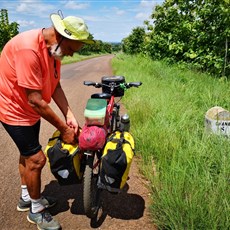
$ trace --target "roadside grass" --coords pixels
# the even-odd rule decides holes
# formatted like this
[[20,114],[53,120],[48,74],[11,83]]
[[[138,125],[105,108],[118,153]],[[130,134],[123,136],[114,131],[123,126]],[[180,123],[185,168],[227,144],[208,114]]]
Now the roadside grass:
[[180,66],[169,66],[162,62],[153,61],[141,56],[130,56],[122,54],[113,59],[114,74],[125,76],[127,81],[142,81],[143,85],[139,89],[133,88],[126,92],[123,102],[131,117],[131,131],[135,138],[136,152],[143,157],[142,171],[151,183],[152,201],[151,209],[153,220],[159,229],[219,229],[230,229],[230,162],[229,139],[221,136],[206,134],[204,128],[204,117],[209,108],[218,105],[230,111],[230,83],[225,79],[214,78],[205,74],[190,71]]
[[68,64],[76,62],[78,62],[89,59],[103,55],[101,54],[93,54],[81,55],[77,53],[73,53],[75,54],[71,57],[69,56],[65,56],[62,61],[62,64]]

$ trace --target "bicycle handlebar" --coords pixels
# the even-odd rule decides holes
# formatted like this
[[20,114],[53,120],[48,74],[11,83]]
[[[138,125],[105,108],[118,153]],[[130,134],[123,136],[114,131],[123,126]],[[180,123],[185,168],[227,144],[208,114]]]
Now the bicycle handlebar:
[[[116,87],[121,87],[121,85],[124,85],[125,88],[138,87],[142,85],[142,82],[131,82],[127,83],[124,83],[116,85],[113,85],[113,87],[118,88]],[[102,88],[100,87],[105,86],[111,88],[111,85],[107,85],[107,84],[100,83],[89,81],[84,81],[84,85],[89,86],[94,86],[96,88]]]
[[96,82],[88,81],[84,81],[84,85],[91,86],[95,86],[97,83]]

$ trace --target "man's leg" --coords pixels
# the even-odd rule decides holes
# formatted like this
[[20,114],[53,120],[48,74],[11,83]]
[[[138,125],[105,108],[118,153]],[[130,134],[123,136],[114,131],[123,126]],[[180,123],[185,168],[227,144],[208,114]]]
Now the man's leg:
[[20,171],[24,171],[21,174],[21,178],[22,184],[24,181],[27,186],[27,189],[31,199],[32,203],[31,212],[35,213],[39,212],[45,209],[44,205],[42,204],[41,197],[41,171],[44,166],[46,162],[46,158],[43,152],[40,150],[39,152],[31,156],[25,158],[25,167]]
[[[46,208],[48,208],[52,207],[56,204],[57,200],[51,197],[47,197],[41,196],[40,192],[41,186],[41,176],[40,174],[39,181],[40,181],[38,185],[40,184],[39,189],[39,195],[40,199],[36,199],[32,197],[38,197],[36,194],[31,197],[30,196],[29,192],[30,188],[27,187],[27,178],[28,178],[30,185],[31,177],[35,173],[30,172],[30,168],[33,167],[37,168],[38,167],[42,167],[43,169],[43,166],[38,166],[36,161],[34,167],[33,159],[38,157],[35,155],[39,155],[40,151],[36,154],[32,155],[36,157],[28,157],[20,156],[19,163],[19,169],[21,180],[21,197],[18,204],[17,209],[19,211],[27,211],[30,209],[31,205],[31,198],[34,201],[32,205],[32,211],[36,211],[35,207],[40,203]],[[25,169],[27,164],[29,170]],[[41,159],[44,155],[42,152],[42,157],[38,159]],[[34,181],[34,178],[32,178],[32,181]],[[41,210],[38,206],[38,210]],[[29,177],[27,177],[28,173]],[[28,163],[25,162],[29,161],[28,162]],[[46,162],[46,157],[45,160]]]
[[[25,157],[21,156],[20,155],[19,162],[19,170],[21,181],[21,196],[20,200],[21,200],[21,205],[18,206],[17,205],[17,210],[20,211],[27,211],[29,206],[30,206],[31,200],[30,196],[29,195],[26,183],[24,176],[25,166]],[[22,205],[21,209],[20,207]],[[24,206],[26,207],[23,207]]]
[[57,230],[61,228],[60,224],[55,220],[52,217],[46,208],[51,206],[49,201],[41,196],[41,171],[47,159],[41,149],[38,138],[40,126],[40,121],[32,126],[14,126],[6,124],[2,122],[2,124],[17,146],[20,152],[19,169],[21,180],[22,185],[27,186],[29,194],[31,197],[31,201],[26,202],[21,199],[19,200],[18,211],[27,210],[31,207],[27,220],[32,223],[37,225],[39,229],[53,230]]
[[41,188],[41,171],[44,166],[46,162],[46,158],[41,149],[39,152],[31,156],[25,158],[25,166],[24,171],[22,175],[21,181],[26,183],[28,191],[30,195],[31,199],[39,199],[41,196],[40,190]]
[[[28,202],[32,201],[32,206],[31,208],[32,212],[37,212],[41,211],[45,208],[40,199],[41,199],[41,171],[44,166],[46,162],[46,158],[43,152],[40,150],[39,152],[31,156],[26,157],[24,156],[20,156],[19,165],[19,169],[21,180],[22,194],[21,198],[26,202]],[[21,207],[16,208],[20,211],[24,210],[19,208]]]
[[26,182],[24,177],[25,165],[25,157],[24,157],[20,155],[19,162],[19,170],[21,181],[21,185],[26,185]]

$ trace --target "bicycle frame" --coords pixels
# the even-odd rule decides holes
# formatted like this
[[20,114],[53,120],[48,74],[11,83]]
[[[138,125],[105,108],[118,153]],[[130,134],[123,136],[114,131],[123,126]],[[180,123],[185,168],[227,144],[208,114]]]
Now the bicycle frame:
[[111,116],[112,112],[113,112],[114,104],[114,96],[112,95],[107,106],[107,111],[110,116]]
[[[120,107],[116,106],[115,105],[115,98],[112,94],[111,97],[109,100],[106,111],[107,111],[107,116],[109,116],[109,134],[116,130],[118,127],[117,118],[118,113],[119,115],[119,110],[118,108]],[[116,107],[116,111],[115,109]]]

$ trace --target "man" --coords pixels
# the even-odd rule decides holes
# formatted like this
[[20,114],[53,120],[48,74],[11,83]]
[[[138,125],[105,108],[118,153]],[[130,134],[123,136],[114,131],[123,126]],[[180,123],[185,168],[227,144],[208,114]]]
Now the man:
[[[17,146],[20,152],[19,169],[21,180],[21,185],[22,191],[17,208],[18,211],[25,211],[30,210],[27,217],[28,221],[37,225],[38,229],[55,230],[61,228],[60,224],[54,219],[47,210],[57,202],[49,197],[41,197],[41,171],[47,161],[39,141],[40,117],[44,118],[61,132],[62,140],[67,143],[75,143],[75,136],[78,131],[78,123],[73,114],[60,84],[60,60],[65,56],[71,56],[81,48],[85,43],[92,44],[95,42],[87,39],[89,34],[86,24],[81,18],[70,16],[64,18],[57,14],[52,14],[51,19],[53,26],[49,28],[28,31],[19,34],[10,40],[5,46],[1,54],[0,61],[0,121]],[[65,117],[65,121],[58,117],[49,105],[52,97]]]

